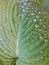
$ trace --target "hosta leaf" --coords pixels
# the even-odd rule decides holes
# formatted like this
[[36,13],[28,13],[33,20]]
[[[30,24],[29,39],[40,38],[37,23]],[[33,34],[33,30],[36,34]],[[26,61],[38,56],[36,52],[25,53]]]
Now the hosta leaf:
[[[44,10],[42,6],[38,3],[39,1],[33,0],[0,0],[0,64],[3,65],[14,65],[15,61],[16,63],[16,65],[49,65],[49,14],[45,11]],[[43,1],[41,0],[40,0],[41,3]]]
[[28,4],[28,8],[25,9],[27,10],[23,10],[25,14],[24,13],[21,21],[20,24],[19,38],[19,43],[18,41],[19,47],[19,56],[17,57],[19,57],[17,61],[16,60],[16,65],[49,65],[49,14],[48,16],[47,12],[44,11],[42,7],[41,9],[41,6],[36,2],[29,1]]

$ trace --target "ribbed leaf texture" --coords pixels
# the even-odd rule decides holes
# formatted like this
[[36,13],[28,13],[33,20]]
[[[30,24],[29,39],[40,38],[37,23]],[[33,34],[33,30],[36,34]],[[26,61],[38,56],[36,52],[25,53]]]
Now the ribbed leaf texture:
[[49,0],[45,0],[47,1],[44,1],[43,5],[46,11],[49,13]]
[[[49,6],[48,0],[43,1],[45,0],[0,0],[0,64],[3,65],[49,65],[49,15],[48,10],[49,12]],[[48,4],[46,4],[47,2]],[[48,7],[46,6],[48,5]]]

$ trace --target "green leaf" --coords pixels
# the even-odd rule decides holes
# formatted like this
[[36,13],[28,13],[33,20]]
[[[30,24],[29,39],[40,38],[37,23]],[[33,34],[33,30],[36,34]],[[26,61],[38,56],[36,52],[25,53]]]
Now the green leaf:
[[16,65],[49,65],[49,15],[44,9],[44,7],[42,7],[43,5],[41,7],[41,3],[40,5],[39,2],[42,3],[42,0],[38,1],[38,2],[35,0],[36,1],[32,0],[9,0],[11,1],[7,0],[0,0],[0,64],[3,65],[14,65],[16,62]]
[[[1,0],[0,5],[0,61],[1,59],[0,63],[3,65],[9,65],[14,64],[16,59],[17,59],[18,54],[17,49],[18,51],[17,46],[18,46],[17,44],[18,30],[18,26],[19,28],[18,23],[17,21],[19,19],[17,18],[18,16],[18,11],[16,14],[16,10],[18,6],[17,4],[19,4],[15,1],[9,0],[11,1],[7,0],[6,1],[4,0],[3,1]],[[16,16],[17,16],[17,17],[16,18]],[[14,18],[15,18],[15,19],[14,20]]]
[[49,25],[49,16],[46,15],[48,15],[47,12],[44,11],[40,5],[36,2],[29,2],[30,4],[27,10],[27,7],[25,11],[24,18],[23,16],[20,24],[19,38],[19,43],[18,41],[19,47],[19,56],[17,57],[19,57],[17,61],[16,60],[16,65],[49,65],[49,55],[48,57],[49,51],[49,36],[48,38],[49,31],[49,27],[48,29]]

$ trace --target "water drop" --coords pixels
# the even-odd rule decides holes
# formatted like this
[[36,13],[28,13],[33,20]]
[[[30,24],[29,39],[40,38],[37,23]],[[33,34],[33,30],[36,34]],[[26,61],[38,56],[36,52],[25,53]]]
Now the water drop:
[[39,39],[43,39],[42,35],[41,37],[40,35]]
[[2,42],[2,38],[0,38],[0,42]]
[[39,16],[36,16],[36,18],[39,18]]
[[46,32],[45,34],[44,32],[44,36],[47,36]]
[[29,0],[24,0],[27,1]]
[[39,11],[38,13],[40,14],[42,12]]
[[25,11],[25,9],[21,10],[24,11]]
[[40,26],[36,24],[35,27],[39,27]]
[[46,27],[46,25],[43,25],[43,27]]
[[35,13],[31,13],[32,17],[34,14]]
[[38,31],[41,31],[41,29],[38,29]]
[[36,22],[36,19],[34,19],[34,22]]

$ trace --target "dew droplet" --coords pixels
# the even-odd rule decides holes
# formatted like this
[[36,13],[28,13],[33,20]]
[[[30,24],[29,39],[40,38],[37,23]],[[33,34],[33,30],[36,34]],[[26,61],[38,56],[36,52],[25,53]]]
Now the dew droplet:
[[34,22],[36,22],[36,19],[34,19]]
[[27,1],[29,0],[24,0]]
[[39,11],[38,13],[40,14],[42,12]]
[[44,33],[45,36],[48,34]]
[[24,11],[25,11],[25,9],[21,10]]
[[2,38],[0,38],[0,42],[2,42]]
[[39,16],[36,16],[36,18],[39,18]]
[[40,26],[36,24],[35,27],[39,27]]
[[43,27],[46,27],[46,25],[43,25]]
[[31,13],[32,17],[34,14],[35,13]]
[[39,39],[43,39],[42,35],[41,37],[40,35]]
[[38,31],[41,31],[41,29],[38,29]]

